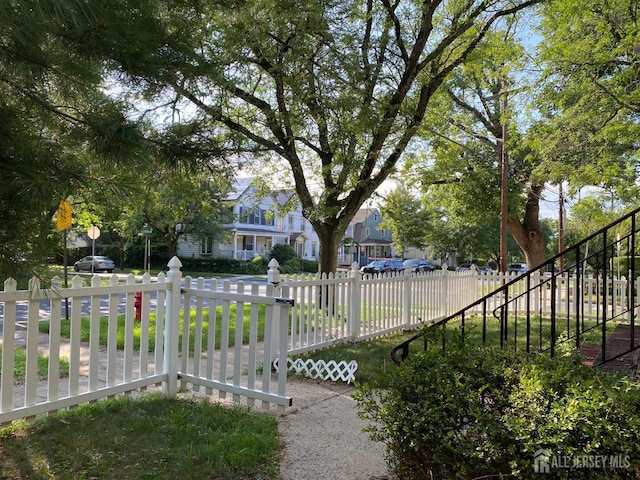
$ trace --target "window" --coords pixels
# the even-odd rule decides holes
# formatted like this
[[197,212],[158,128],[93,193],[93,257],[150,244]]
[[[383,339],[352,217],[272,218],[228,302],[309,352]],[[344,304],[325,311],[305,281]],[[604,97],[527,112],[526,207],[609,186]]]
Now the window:
[[364,230],[364,237],[366,238],[370,237],[370,227],[365,227]]
[[201,244],[201,251],[200,253],[204,255],[208,255],[213,254],[213,237],[206,237],[202,239]]
[[378,216],[377,212],[373,214],[373,218],[374,222],[377,222],[378,220]]
[[274,225],[274,214],[266,210],[261,210],[261,216],[263,220],[263,224],[265,225],[272,226]]
[[316,258],[317,254],[316,253],[317,245],[315,241],[313,242],[311,242],[311,256],[312,258]]
[[240,208],[239,206],[239,222],[242,223],[252,224],[253,222],[253,212],[251,211],[246,207],[241,206]]
[[294,232],[294,218],[291,214],[288,218],[288,231],[290,232]]
[[243,239],[243,245],[242,249],[245,250],[253,250],[253,237],[244,236]]

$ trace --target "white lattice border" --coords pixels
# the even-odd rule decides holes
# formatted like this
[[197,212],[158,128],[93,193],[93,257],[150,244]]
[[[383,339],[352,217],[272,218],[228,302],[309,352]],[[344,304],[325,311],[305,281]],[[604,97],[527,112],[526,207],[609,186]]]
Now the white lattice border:
[[[298,374],[303,374],[307,377],[315,379],[338,381],[339,380],[345,381],[348,384],[355,380],[355,373],[358,367],[357,361],[353,360],[349,362],[343,361],[337,362],[333,360],[326,362],[323,360],[313,360],[311,359],[303,360],[299,358],[294,360],[287,358],[287,364],[288,370],[293,370]],[[273,361],[273,366],[276,372],[278,371],[278,360]]]

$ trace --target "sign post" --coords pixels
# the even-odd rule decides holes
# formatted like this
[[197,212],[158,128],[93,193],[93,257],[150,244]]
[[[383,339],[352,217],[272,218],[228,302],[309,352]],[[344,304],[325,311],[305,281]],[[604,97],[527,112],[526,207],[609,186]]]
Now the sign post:
[[92,226],[88,229],[87,233],[88,237],[92,240],[92,261],[91,272],[94,273],[95,267],[95,241],[100,235],[100,229],[96,226]]
[[145,238],[145,249],[144,268],[144,272],[148,272],[150,268],[150,258],[151,254],[150,251],[151,247],[150,242],[150,236],[152,232],[152,228],[147,224],[145,223],[141,231]]
[[[72,225],[72,213],[70,204],[65,200],[61,200],[58,208],[56,222],[56,230],[63,233],[63,256],[64,278],[64,287],[68,288],[68,268],[67,245],[67,231]],[[69,299],[65,297],[65,316],[67,320],[69,317]]]

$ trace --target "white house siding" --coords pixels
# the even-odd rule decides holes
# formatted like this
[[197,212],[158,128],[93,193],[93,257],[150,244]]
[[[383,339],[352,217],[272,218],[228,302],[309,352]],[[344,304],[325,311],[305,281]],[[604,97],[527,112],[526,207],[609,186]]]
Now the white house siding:
[[[292,192],[276,192],[263,198],[255,198],[255,190],[248,179],[239,179],[226,200],[233,204],[232,210],[236,220],[232,223],[223,226],[228,234],[226,238],[215,243],[213,256],[232,257],[249,260],[257,255],[266,256],[277,243],[289,244],[292,234],[302,243],[290,245],[296,250],[301,258],[317,260],[319,252],[319,239],[310,223],[304,218],[299,203],[295,210],[282,214],[277,213],[278,208],[290,199]],[[178,242],[177,256],[192,258],[209,257],[213,255],[202,255],[200,240],[187,237]]]
[[201,254],[200,249],[201,242],[190,235],[184,235],[179,238],[177,246],[177,252],[180,257],[185,258],[200,258]]
[[182,258],[206,258],[219,256],[219,246],[217,242],[214,241],[212,253],[203,254],[202,249],[202,243],[201,239],[195,237],[195,236],[187,234],[180,237],[178,241],[177,250],[177,255]]

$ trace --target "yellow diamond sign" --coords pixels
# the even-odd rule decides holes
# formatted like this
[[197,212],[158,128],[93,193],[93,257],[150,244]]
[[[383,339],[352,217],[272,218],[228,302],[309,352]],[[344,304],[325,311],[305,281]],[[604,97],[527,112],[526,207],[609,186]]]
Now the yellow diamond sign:
[[71,206],[66,200],[62,200],[59,205],[57,213],[57,224],[56,228],[58,232],[63,231],[71,227],[72,223]]

